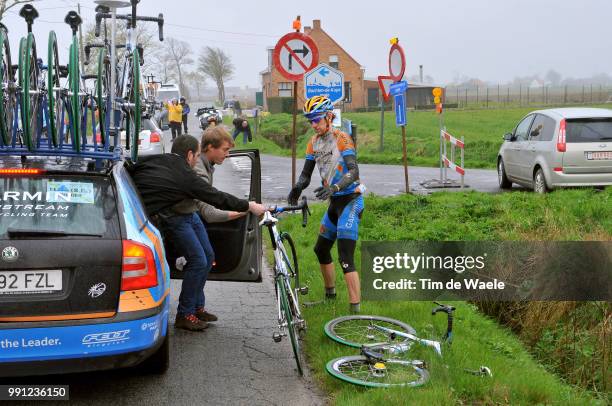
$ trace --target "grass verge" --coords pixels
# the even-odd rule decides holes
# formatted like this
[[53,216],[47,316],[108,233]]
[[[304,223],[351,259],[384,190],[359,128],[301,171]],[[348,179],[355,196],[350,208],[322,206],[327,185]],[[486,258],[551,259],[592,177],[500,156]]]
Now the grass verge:
[[[358,351],[332,342],[322,333],[325,322],[348,312],[347,294],[342,275],[338,271],[336,285],[339,295],[336,301],[304,308],[308,326],[304,347],[314,375],[336,405],[403,404],[433,405],[444,404],[577,404],[606,404],[610,396],[609,392],[594,393],[571,385],[549,371],[534,359],[527,347],[513,332],[480,312],[474,304],[458,301],[453,347],[444,347],[442,360],[425,348],[418,348],[410,357],[425,360],[430,367],[431,381],[422,388],[402,388],[383,390],[365,389],[339,381],[326,373],[325,365],[329,360],[344,355],[356,355]],[[360,239],[376,241],[411,240],[610,240],[612,233],[612,187],[602,192],[591,190],[562,190],[544,196],[522,192],[493,195],[474,192],[458,193],[438,193],[428,196],[410,195],[388,198],[370,196],[366,200],[366,210],[360,230]],[[307,228],[301,228],[301,216],[289,216],[282,221],[281,228],[294,236],[300,260],[301,278],[310,288],[309,296],[302,296],[302,300],[315,301],[322,299],[323,287],[316,258],[312,250],[318,231],[318,222],[327,208],[321,204],[313,207],[313,216]],[[361,314],[373,314],[395,318],[411,324],[423,338],[439,338],[445,327],[445,319],[431,317],[432,304],[428,302],[363,302]],[[490,366],[494,378],[482,378],[465,373],[462,369],[477,369],[482,365]],[[608,354],[595,353],[586,362],[604,361],[604,373],[609,370],[605,360],[610,358],[608,345]],[[356,254],[357,269],[361,269],[359,245]],[[555,343],[546,336],[549,346]]]

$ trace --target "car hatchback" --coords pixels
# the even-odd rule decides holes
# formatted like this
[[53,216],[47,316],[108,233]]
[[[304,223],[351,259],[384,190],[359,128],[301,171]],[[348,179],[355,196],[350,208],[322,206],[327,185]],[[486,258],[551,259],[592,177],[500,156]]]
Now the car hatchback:
[[54,158],[26,158],[9,157],[0,157],[0,319],[0,376],[11,376],[77,372],[132,366],[145,362],[147,371],[164,373],[169,365],[168,319],[169,309],[170,273],[159,231],[149,223],[137,192],[122,162],[108,163],[97,170],[92,160],[68,158],[58,161]]
[[515,183],[528,187],[539,193],[544,193],[548,190],[563,187],[586,186],[603,186],[612,185],[612,110],[591,108],[561,108],[535,111],[523,118],[512,133],[506,134],[498,155],[497,164],[498,180],[501,188],[508,189]]

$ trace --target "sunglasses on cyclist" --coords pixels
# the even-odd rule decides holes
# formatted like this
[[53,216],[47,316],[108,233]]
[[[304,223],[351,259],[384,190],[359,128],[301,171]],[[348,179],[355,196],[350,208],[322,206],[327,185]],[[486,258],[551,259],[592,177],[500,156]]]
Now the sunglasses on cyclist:
[[324,117],[325,116],[320,116],[309,120],[310,123],[313,124],[318,124]]

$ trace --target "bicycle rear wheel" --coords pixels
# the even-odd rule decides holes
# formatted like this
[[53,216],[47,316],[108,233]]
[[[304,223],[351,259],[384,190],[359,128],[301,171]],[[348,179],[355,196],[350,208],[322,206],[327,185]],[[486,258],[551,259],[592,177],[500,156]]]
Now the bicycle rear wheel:
[[381,345],[392,342],[397,343],[407,341],[408,339],[400,336],[390,337],[387,333],[377,330],[374,325],[383,327],[406,333],[415,335],[417,331],[409,325],[398,320],[385,317],[362,315],[356,315],[352,316],[344,316],[329,321],[324,327],[324,331],[327,336],[338,343],[353,347],[359,348],[364,345]]
[[427,370],[421,367],[422,363],[418,361],[400,360],[391,359],[380,362],[376,362],[369,360],[363,356],[346,356],[329,361],[326,366],[326,370],[333,376],[344,381],[354,384],[367,387],[390,387],[403,386],[416,387],[424,385],[429,379],[429,374]]
[[[297,303],[299,303],[298,296],[300,293],[300,284],[297,254],[293,240],[290,234],[286,232],[282,232],[280,235],[280,239],[282,243],[281,248],[281,253],[286,266],[289,277],[290,284]],[[288,244],[288,250],[286,247]]]
[[299,341],[298,327],[289,303],[284,279],[281,277],[277,279],[277,292],[279,296],[281,307],[281,312],[287,324],[287,327],[298,372],[301,377],[303,375],[302,358]]
[[138,152],[138,144],[141,127],[141,118],[142,114],[141,107],[140,82],[140,61],[138,52],[136,49],[131,55],[130,77],[128,79],[128,100],[131,105],[127,108],[126,121],[126,140],[129,140],[130,148],[130,155],[133,162],[137,162]]
[[36,53],[36,46],[33,34],[29,33],[25,42],[25,47],[22,55],[20,55],[19,73],[22,85],[22,98],[21,102],[22,114],[22,126],[24,141],[28,150],[32,151],[35,147],[35,141],[38,131],[39,95],[38,90],[39,72]]
[[48,43],[48,73],[47,88],[49,115],[49,125],[48,134],[51,138],[54,146],[57,147],[59,138],[58,134],[63,126],[62,117],[62,99],[60,85],[60,71],[58,49],[56,35],[54,31],[50,31]]
[[5,31],[0,28],[0,137],[3,145],[9,145],[12,135],[13,117],[16,101],[13,82],[14,78],[11,58],[9,41]]
[[96,86],[96,102],[98,109],[98,115],[99,129],[103,145],[108,145],[109,143],[106,118],[111,109],[110,80],[110,71],[109,62],[107,56],[107,52],[106,48],[102,48],[98,55],[98,62]]

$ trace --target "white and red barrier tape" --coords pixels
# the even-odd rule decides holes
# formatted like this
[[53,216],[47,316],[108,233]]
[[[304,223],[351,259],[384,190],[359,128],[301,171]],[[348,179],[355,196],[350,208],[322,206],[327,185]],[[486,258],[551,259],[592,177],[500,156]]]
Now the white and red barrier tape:
[[443,156],[443,159],[446,166],[447,167],[453,170],[462,175],[465,175],[465,169],[459,166],[452,162],[445,156]]
[[449,141],[454,145],[459,148],[463,148],[462,149],[465,147],[464,142],[454,137],[450,134],[442,130],[442,134],[445,139]]

